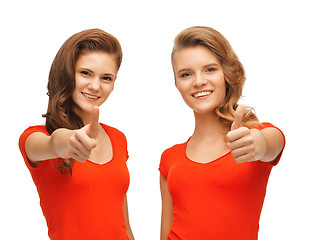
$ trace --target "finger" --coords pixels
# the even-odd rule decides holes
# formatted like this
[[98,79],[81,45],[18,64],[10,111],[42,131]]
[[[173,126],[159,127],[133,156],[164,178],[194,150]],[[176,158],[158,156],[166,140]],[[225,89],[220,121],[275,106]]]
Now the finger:
[[87,156],[82,155],[80,151],[79,153],[79,150],[72,146],[69,149],[69,154],[70,158],[74,159],[75,160],[82,162],[86,160],[87,158]]
[[[97,144],[96,145],[96,140],[92,138],[91,138],[87,135],[81,134],[80,135],[79,132],[75,133],[75,137],[80,144],[82,145],[81,148],[82,150],[84,147],[85,151],[90,151],[94,148],[95,148]],[[77,145],[78,147],[78,144]]]
[[242,156],[246,154],[252,154],[253,152],[253,147],[251,146],[246,146],[238,148],[232,150],[231,153],[235,158],[238,157]]
[[98,127],[99,113],[99,109],[97,106],[95,107],[91,110],[91,116],[90,129],[90,133],[89,135],[90,137],[95,139],[97,137],[98,133]]
[[238,163],[248,162],[253,161],[252,155],[250,154],[244,154],[246,155],[242,155],[238,157],[235,157],[235,161]]
[[80,135],[76,134],[77,135],[76,137],[71,139],[70,148],[71,146],[72,151],[75,150],[75,152],[78,152],[80,156],[84,157],[88,157],[88,156],[90,153],[90,149],[91,149],[88,145],[87,143],[87,147],[86,145],[85,147],[86,143],[84,144],[79,140],[79,136]]
[[228,145],[229,149],[233,150],[238,149],[243,147],[247,147],[252,146],[252,141],[247,137],[242,137],[244,138],[234,141],[230,141],[226,144]]
[[248,128],[244,127],[240,127],[239,129],[233,130],[229,132],[228,131],[227,138],[229,142],[231,142],[236,141],[249,135],[250,135],[249,131],[250,131]]
[[88,159],[87,158],[83,158],[78,155],[79,154],[73,153],[72,156],[73,159],[80,162],[84,162]]
[[237,108],[234,115],[234,122],[232,123],[231,130],[235,130],[242,126],[242,122],[246,106],[241,104],[237,106]]

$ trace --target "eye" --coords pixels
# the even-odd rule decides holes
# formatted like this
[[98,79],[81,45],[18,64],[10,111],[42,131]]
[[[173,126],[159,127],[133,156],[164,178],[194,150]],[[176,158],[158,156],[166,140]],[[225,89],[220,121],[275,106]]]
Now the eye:
[[112,81],[112,78],[108,76],[106,76],[101,79],[108,81]]
[[193,74],[189,73],[183,73],[179,76],[182,78],[186,78],[191,76]]
[[207,68],[205,72],[212,72],[216,71],[216,68]]
[[86,76],[90,76],[90,73],[87,71],[83,70],[79,72],[81,73],[81,74]]
[[107,74],[103,76],[102,79],[102,80],[107,81],[113,81],[115,78],[116,77],[112,74]]

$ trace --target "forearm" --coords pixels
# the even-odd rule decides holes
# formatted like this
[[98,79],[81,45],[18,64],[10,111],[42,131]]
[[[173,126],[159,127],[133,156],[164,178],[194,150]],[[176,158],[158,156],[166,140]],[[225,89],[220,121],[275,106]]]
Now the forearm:
[[54,153],[56,156],[57,157],[64,158],[68,158],[69,148],[69,144],[71,136],[72,137],[76,130],[71,130],[63,128],[62,128],[55,130],[52,134],[50,139],[50,143],[49,143],[52,148]]
[[160,176],[160,184],[162,203],[161,222],[160,240],[166,240],[167,238],[167,236],[170,231],[170,227],[172,222],[173,216],[173,212],[171,195],[170,195],[167,184],[167,180],[161,175]]
[[172,221],[172,216],[169,217],[164,214],[164,211],[162,212],[161,223],[160,240],[166,240],[169,232],[170,232],[170,228]]
[[126,224],[127,234],[130,240],[134,240],[134,238],[131,227],[130,226],[129,217],[128,210],[127,197],[126,195],[124,202],[124,210],[125,220]]
[[51,143],[51,137],[46,135],[43,133],[39,132],[35,132],[30,135],[27,139],[25,143],[25,148],[28,159],[32,162],[38,162],[56,157],[55,153],[54,152],[53,147]]
[[27,156],[31,162],[38,162],[59,157],[62,157],[63,153],[65,156],[66,149],[66,145],[68,145],[68,140],[73,133],[72,130],[62,129],[55,130],[50,137],[40,132],[36,132],[30,135],[27,139],[25,143],[25,148]]
[[127,229],[127,234],[130,240],[135,240],[134,236],[133,235],[131,228]]
[[272,162],[275,160],[282,150],[284,145],[284,138],[282,133],[277,129],[272,127],[267,127],[269,128],[265,128],[260,131],[259,130],[255,130],[255,131],[259,131],[265,143],[263,156],[258,160],[260,160],[264,162]]

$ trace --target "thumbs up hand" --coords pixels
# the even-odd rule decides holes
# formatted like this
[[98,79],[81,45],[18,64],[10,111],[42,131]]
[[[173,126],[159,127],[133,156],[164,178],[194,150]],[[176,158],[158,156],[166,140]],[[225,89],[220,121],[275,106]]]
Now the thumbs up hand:
[[234,117],[234,122],[232,123],[231,130],[227,135],[228,145],[237,163],[241,163],[245,162],[261,160],[264,155],[266,151],[266,143],[264,138],[260,130],[256,129],[248,129],[247,127],[243,127],[242,124],[244,113],[246,107],[243,105],[239,105],[236,110]]
[[85,162],[89,157],[91,153],[92,150],[97,146],[97,142],[96,140],[98,135],[99,129],[99,125],[98,121],[99,117],[99,109],[98,107],[94,107],[91,111],[91,119],[90,123],[86,125],[82,128],[78,130],[75,130],[75,132],[70,138],[68,149],[69,149],[69,157],[81,162]]

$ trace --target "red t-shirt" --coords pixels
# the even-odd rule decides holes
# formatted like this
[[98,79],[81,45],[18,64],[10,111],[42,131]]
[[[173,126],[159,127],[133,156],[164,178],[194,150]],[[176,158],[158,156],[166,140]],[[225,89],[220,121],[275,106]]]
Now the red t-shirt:
[[[238,164],[230,152],[209,163],[198,163],[191,160],[186,156],[186,150],[187,142],[175,145],[164,151],[161,158],[159,169],[162,175],[167,181],[167,185],[172,199],[173,207],[173,219],[167,239],[174,240],[236,240],[256,240],[258,234],[260,214],[265,196],[267,183],[272,167],[277,164],[281,156],[281,153],[273,164],[260,161],[249,162]],[[266,127],[275,127],[268,123],[263,123],[256,126],[260,130]]]
[[72,170],[72,178],[69,174],[63,175],[50,164],[57,165],[59,159],[44,160],[35,168],[30,165],[25,150],[25,142],[28,136],[35,132],[42,132],[49,135],[44,126],[35,126],[27,128],[20,137],[19,144],[20,150],[37,188],[40,199],[40,203],[42,210],[47,222],[49,238],[58,240],[101,239],[123,240],[129,239],[127,233],[124,214],[124,200],[129,184],[129,174],[126,163],[128,156],[126,139],[123,133],[114,128],[101,124],[111,140],[113,152],[113,159],[107,163],[100,165],[87,160],[85,163],[76,161]]

